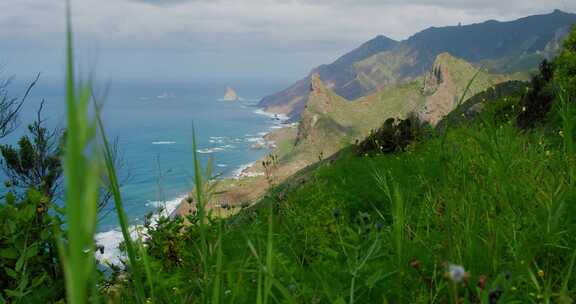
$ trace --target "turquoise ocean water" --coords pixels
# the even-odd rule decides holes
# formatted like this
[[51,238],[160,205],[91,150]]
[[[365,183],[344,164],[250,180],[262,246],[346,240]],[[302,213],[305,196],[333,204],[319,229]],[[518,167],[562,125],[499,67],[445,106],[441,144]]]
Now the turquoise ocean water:
[[[242,81],[231,83],[214,81],[210,82],[145,82],[127,81],[110,83],[103,113],[104,121],[109,138],[117,138],[120,153],[124,164],[119,174],[123,180],[122,190],[126,211],[132,225],[139,225],[147,213],[154,211],[160,206],[166,206],[170,212],[193,185],[192,148],[192,124],[196,128],[199,154],[204,164],[210,156],[214,158],[214,173],[231,176],[267,153],[266,149],[253,149],[254,144],[261,141],[263,135],[282,124],[282,119],[265,113],[255,106],[259,99],[283,87],[285,83],[280,82]],[[34,111],[40,104],[40,100],[45,99],[44,116],[50,126],[64,126],[65,111],[62,85],[57,82],[45,82],[41,81],[29,97],[21,118],[22,124],[18,131],[4,139],[2,143],[14,143],[25,131],[25,124],[33,119]],[[115,213],[111,212],[99,220],[97,242],[106,247],[104,257],[113,261],[118,253],[115,247],[121,239]],[[221,101],[226,85],[233,85],[241,99],[238,103]],[[24,89],[22,83],[12,85],[10,92],[14,95],[21,95]]]

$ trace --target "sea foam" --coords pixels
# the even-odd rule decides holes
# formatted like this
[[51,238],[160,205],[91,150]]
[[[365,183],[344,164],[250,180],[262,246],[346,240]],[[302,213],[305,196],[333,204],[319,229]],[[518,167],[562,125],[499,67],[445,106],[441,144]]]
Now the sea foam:
[[176,142],[174,141],[155,141],[151,143],[154,145],[169,145],[176,144]]
[[[120,227],[118,227],[108,231],[97,233],[95,237],[96,244],[104,248],[104,252],[100,253],[98,250],[95,255],[98,261],[103,264],[109,263],[118,266],[122,265],[121,261],[127,257],[119,250],[118,246],[124,239]],[[158,219],[161,215],[166,216],[170,216],[176,209],[180,203],[187,195],[182,195],[174,199],[165,202],[157,201],[153,201],[148,203],[159,208],[161,207],[162,212],[154,214],[151,219],[151,226],[154,227]],[[147,233],[142,225],[134,225],[129,227],[129,231],[132,239],[136,239],[141,235],[145,236]]]

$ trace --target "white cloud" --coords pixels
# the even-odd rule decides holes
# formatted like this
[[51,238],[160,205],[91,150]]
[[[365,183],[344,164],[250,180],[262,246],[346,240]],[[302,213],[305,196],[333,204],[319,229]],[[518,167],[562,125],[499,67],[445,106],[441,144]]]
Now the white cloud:
[[[459,1],[453,0],[203,0],[80,0],[73,1],[73,18],[76,34],[83,49],[99,50],[104,57],[116,62],[114,54],[121,54],[133,52],[168,56],[176,54],[201,57],[214,68],[226,57],[235,56],[240,60],[255,56],[260,57],[264,64],[253,69],[261,72],[269,61],[277,65],[270,68],[280,69],[284,66],[300,66],[299,70],[309,69],[313,63],[302,59],[309,53],[310,61],[325,57],[320,63],[326,62],[378,34],[382,34],[397,39],[403,39],[426,27],[478,22],[490,19],[508,20],[534,13],[546,13],[555,8],[576,10],[576,4],[567,4],[561,0],[483,0]],[[0,8],[0,41],[4,41],[0,57],[12,51],[19,52],[23,50],[58,50],[63,45],[64,13],[63,0],[1,0]],[[277,62],[280,53],[285,58],[284,62]]]

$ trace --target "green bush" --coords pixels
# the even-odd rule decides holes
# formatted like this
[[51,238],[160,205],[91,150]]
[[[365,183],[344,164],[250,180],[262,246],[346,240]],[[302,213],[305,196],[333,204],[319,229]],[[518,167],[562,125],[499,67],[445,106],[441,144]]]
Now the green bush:
[[369,135],[363,140],[355,145],[357,155],[368,155],[392,153],[405,151],[409,144],[422,139],[429,134],[431,130],[428,125],[424,123],[413,113],[405,119],[397,119],[391,118],[386,120],[383,125],[379,129],[371,131]]
[[0,297],[14,303],[44,303],[58,300],[63,298],[65,294],[64,283],[55,241],[55,233],[60,230],[61,222],[57,215],[59,211],[54,209],[50,203],[50,199],[43,192],[30,188],[22,200],[18,200],[12,191],[8,193],[4,203],[0,203],[0,286],[2,286]]

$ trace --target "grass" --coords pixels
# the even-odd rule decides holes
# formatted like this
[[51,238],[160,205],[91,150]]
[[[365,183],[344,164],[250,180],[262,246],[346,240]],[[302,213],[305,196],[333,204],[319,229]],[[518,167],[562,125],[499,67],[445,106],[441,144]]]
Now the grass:
[[90,98],[90,86],[77,87],[74,72],[74,68],[70,11],[68,6],[67,13],[67,79],[66,83],[67,91],[67,123],[68,129],[65,153],[63,161],[65,181],[65,188],[67,232],[67,242],[60,241],[59,249],[66,280],[67,302],[72,303],[85,303],[91,290],[90,285],[94,285],[94,273],[95,269],[93,236],[95,231],[97,214],[96,209],[99,185],[99,171],[96,153],[94,150],[90,155],[90,145],[94,138],[94,124],[88,116],[88,109]]

